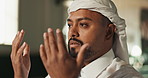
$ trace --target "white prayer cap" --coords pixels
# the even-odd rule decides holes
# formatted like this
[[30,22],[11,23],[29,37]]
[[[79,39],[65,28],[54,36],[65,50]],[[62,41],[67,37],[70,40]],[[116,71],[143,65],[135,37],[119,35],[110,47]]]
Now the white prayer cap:
[[128,57],[128,53],[126,39],[126,33],[125,29],[126,25],[125,24],[125,20],[119,17],[117,11],[115,4],[110,0],[75,0],[71,5],[68,10],[68,13],[79,10],[80,9],[87,9],[89,10],[98,12],[105,16],[115,25],[116,25],[117,31],[116,30],[115,40],[112,48],[113,48],[115,56],[118,57],[123,60],[127,62],[127,63],[129,62]]

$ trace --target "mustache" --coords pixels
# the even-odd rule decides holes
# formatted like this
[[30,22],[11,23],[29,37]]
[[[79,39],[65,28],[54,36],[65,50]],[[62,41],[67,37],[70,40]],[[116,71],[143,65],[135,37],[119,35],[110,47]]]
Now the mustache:
[[75,41],[81,44],[82,46],[84,43],[82,41],[75,38],[70,38],[68,42],[68,44],[69,44],[71,40]]
[[79,45],[83,45],[83,42],[82,41],[75,38],[70,38],[68,42],[68,48],[70,56],[73,56],[71,57],[76,58],[78,53],[75,52],[75,48],[71,48],[70,50],[70,41],[72,40],[77,42],[81,44]]

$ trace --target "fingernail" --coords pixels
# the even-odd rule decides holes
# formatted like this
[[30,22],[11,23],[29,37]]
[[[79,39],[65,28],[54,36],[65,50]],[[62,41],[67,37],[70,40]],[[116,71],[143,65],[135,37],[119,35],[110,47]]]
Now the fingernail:
[[24,47],[26,44],[26,42],[24,42],[23,45]]
[[48,32],[52,32],[53,30],[50,28],[48,28]]
[[45,40],[46,38],[47,40],[47,33],[45,32],[43,36]]
[[44,44],[40,44],[40,47],[44,46],[42,45]]
[[86,50],[89,50],[90,48],[89,44],[85,44],[87,45]]
[[20,32],[20,38],[23,34],[24,32],[23,28]]
[[62,30],[58,29],[57,28],[56,33],[60,33],[61,31]]
[[46,33],[43,34],[44,39],[46,39]]
[[23,28],[21,31],[22,32],[24,32]]
[[27,55],[27,53],[26,49],[24,49],[23,56]]

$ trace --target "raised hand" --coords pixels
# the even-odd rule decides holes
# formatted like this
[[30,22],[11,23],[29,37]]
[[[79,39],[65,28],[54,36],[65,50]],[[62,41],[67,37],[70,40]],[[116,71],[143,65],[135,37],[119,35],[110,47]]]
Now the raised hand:
[[40,56],[44,65],[46,69],[46,70],[51,77],[52,78],[78,78],[78,77],[80,73],[80,71],[83,65],[84,59],[84,53],[86,52],[88,45],[89,44],[84,44],[81,48],[76,59],[73,58],[68,54],[64,40],[62,32],[58,29],[56,31],[57,40],[55,37],[52,29],[50,28],[49,27],[48,32],[44,33],[43,38],[44,36],[44,45],[41,44],[40,47]]
[[30,49],[29,45],[25,42],[24,41],[23,45],[20,45],[23,39],[24,33],[24,32],[22,29],[21,32],[18,32],[15,38],[12,43],[12,50],[10,58],[11,56],[11,60],[14,72],[14,78],[28,78],[29,73],[31,65],[30,60]]

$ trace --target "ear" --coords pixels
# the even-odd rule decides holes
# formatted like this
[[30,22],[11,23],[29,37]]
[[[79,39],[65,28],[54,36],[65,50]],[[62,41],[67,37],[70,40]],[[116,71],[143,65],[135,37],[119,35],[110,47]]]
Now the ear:
[[112,38],[114,34],[114,33],[116,30],[116,28],[114,24],[109,24],[106,29],[106,40],[108,40]]

